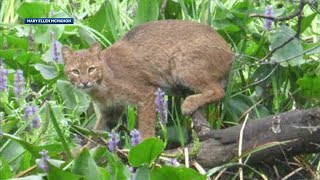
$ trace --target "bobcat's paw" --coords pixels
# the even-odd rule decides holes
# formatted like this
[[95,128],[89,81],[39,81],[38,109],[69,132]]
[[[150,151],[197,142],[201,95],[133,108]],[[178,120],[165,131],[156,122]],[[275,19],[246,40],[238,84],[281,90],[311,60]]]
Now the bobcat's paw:
[[191,115],[195,112],[198,107],[189,99],[187,99],[189,98],[185,99],[181,107],[182,114],[185,115]]

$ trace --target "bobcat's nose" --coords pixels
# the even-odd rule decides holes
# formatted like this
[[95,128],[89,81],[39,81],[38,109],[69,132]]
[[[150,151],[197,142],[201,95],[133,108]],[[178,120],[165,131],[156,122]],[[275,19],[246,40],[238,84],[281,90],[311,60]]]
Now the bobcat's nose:
[[82,81],[81,84],[83,88],[85,88],[89,87],[89,83],[90,85],[89,81]]

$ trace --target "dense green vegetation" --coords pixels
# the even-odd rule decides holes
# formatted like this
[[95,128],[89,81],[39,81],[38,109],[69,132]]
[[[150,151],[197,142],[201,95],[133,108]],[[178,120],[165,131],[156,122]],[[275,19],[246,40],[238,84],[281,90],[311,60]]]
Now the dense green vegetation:
[[[207,179],[196,170],[179,165],[173,157],[180,161],[182,157],[159,156],[167,145],[178,145],[183,146],[190,141],[191,119],[180,114],[180,98],[165,96],[168,103],[168,124],[159,123],[157,129],[163,140],[156,138],[150,138],[134,146],[131,143],[130,133],[134,128],[136,112],[135,107],[129,107],[127,111],[126,131],[120,124],[117,128],[119,134],[111,133],[111,141],[106,132],[91,132],[86,127],[91,128],[95,121],[95,113],[89,98],[82,92],[73,88],[64,76],[62,59],[60,51],[62,45],[68,45],[75,49],[88,48],[93,42],[98,41],[105,47],[111,45],[125,34],[130,28],[148,21],[164,19],[180,19],[196,21],[210,25],[220,33],[228,42],[237,56],[228,79],[225,98],[220,102],[208,106],[205,111],[211,126],[216,129],[228,127],[242,122],[247,114],[250,120],[295,109],[303,109],[318,106],[320,90],[319,62],[320,44],[318,40],[320,32],[317,0],[304,5],[301,14],[303,18],[299,21],[299,15],[289,17],[299,11],[299,1],[291,1],[207,0],[168,0],[166,7],[162,8],[162,0],[101,0],[95,1],[75,0],[42,1],[0,0],[0,167],[0,179],[19,177],[27,177],[31,179],[40,179],[46,177],[50,179],[135,179],[164,179],[169,177],[175,179]],[[296,177],[319,177],[320,163],[318,154],[311,154],[293,161],[295,165],[280,165],[275,168],[282,178],[301,166],[305,171]],[[34,17],[75,17],[75,23],[71,25],[24,25],[22,19]],[[97,134],[109,144],[89,151],[83,149],[78,156],[73,156],[86,138]],[[272,177],[265,170],[244,167],[246,177],[259,178]],[[271,21],[254,15],[258,14],[273,17],[288,17],[286,20]],[[220,176],[219,171],[205,170],[207,177]],[[236,179],[240,174],[234,173],[228,176]],[[110,151],[110,141],[114,142]],[[132,138],[137,136],[132,132]]]

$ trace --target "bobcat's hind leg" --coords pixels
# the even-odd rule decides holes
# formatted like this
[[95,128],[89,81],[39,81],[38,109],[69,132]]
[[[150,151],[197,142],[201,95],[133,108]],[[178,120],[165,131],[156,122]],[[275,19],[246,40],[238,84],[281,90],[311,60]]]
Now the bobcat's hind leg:
[[205,86],[198,84],[194,89],[197,94],[191,95],[187,97],[186,98],[183,103],[181,107],[182,113],[185,115],[191,115],[198,109],[204,105],[219,100],[224,97],[224,90],[218,82],[213,82],[215,83]]

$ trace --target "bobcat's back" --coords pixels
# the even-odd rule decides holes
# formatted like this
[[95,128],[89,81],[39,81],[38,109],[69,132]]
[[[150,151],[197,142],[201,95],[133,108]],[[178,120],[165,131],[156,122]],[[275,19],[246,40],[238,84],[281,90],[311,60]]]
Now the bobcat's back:
[[182,78],[177,75],[178,71],[189,74],[198,74],[198,79],[203,82],[203,78],[198,71],[209,72],[218,80],[223,81],[233,59],[233,55],[228,45],[220,35],[209,26],[202,24],[188,21],[168,20],[157,21],[137,26],[129,31],[126,35],[110,48],[107,51],[115,57],[107,63],[114,69],[119,70],[122,74],[125,71],[136,79],[149,81],[154,84],[169,88],[177,86],[182,87],[188,87]]

